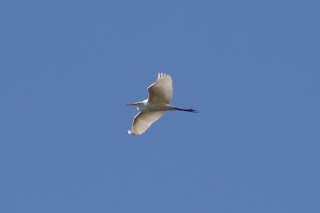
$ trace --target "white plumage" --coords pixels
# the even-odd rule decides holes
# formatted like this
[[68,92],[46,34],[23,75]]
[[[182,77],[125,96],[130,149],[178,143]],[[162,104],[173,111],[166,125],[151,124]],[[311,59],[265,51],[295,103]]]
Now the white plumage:
[[170,76],[159,72],[158,76],[157,81],[148,87],[149,94],[149,98],[143,101],[127,105],[135,105],[140,112],[135,116],[133,122],[131,130],[127,130],[129,134],[138,135],[142,134],[168,110],[176,110],[192,112],[196,112],[196,110],[190,109],[182,109],[171,106],[170,103],[173,95],[172,80]]
[[148,87],[149,94],[149,98],[148,100],[149,102],[166,104],[170,104],[173,94],[172,80],[170,76],[162,73],[158,73],[158,76],[157,81]]

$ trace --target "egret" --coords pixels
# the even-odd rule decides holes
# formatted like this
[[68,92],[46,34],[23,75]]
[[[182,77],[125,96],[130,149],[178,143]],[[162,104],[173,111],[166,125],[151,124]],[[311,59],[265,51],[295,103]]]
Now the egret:
[[171,76],[166,74],[158,73],[158,77],[155,83],[154,83],[148,87],[149,98],[140,102],[129,104],[126,105],[131,106],[137,106],[137,110],[140,111],[134,118],[131,130],[127,130],[129,134],[138,135],[142,134],[168,110],[175,110],[191,112],[196,113],[197,111],[193,109],[183,109],[175,107],[170,105],[173,93],[172,82]]

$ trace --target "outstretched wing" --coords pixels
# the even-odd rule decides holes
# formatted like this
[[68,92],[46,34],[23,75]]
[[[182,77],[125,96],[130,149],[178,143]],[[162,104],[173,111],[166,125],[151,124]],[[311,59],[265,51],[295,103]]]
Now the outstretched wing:
[[134,135],[140,135],[143,133],[155,122],[166,112],[164,111],[157,111],[153,112],[139,112],[134,118],[134,120],[132,126],[131,131],[127,130],[130,135],[131,133]]
[[158,77],[157,81],[150,86],[148,88],[149,93],[149,97],[148,101],[155,103],[171,104],[170,103],[172,98],[173,92],[172,84],[172,80],[170,76],[162,73],[158,73]]

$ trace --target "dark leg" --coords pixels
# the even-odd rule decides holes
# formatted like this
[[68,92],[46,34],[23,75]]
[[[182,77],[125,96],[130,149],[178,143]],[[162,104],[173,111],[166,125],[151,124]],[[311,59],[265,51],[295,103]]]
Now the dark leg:
[[174,107],[175,110],[184,111],[190,112],[197,113],[197,111],[193,109],[183,109]]

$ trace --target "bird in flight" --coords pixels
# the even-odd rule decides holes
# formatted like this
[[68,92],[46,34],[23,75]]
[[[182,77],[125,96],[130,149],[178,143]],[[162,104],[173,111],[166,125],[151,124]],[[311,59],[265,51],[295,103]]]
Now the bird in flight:
[[127,130],[129,134],[138,135],[142,134],[168,110],[175,110],[191,112],[196,113],[197,111],[193,109],[183,109],[172,106],[170,104],[172,98],[173,92],[172,84],[172,80],[170,76],[162,73],[158,73],[157,81],[148,87],[149,94],[149,98],[140,102],[129,104],[126,105],[131,106],[137,106],[137,110],[141,111],[134,117],[134,118],[131,130]]

